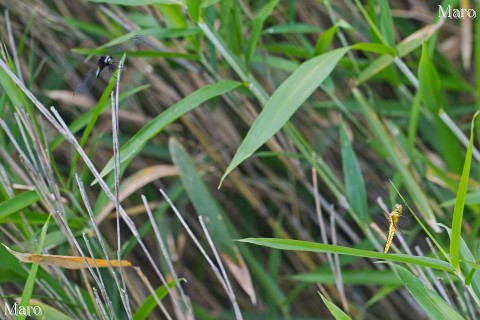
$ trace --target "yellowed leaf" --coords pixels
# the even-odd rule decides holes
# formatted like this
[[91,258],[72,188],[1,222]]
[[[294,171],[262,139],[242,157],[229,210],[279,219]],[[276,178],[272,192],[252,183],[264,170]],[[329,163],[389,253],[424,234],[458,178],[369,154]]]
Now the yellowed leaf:
[[238,263],[234,262],[228,255],[221,253],[221,257],[227,267],[233,275],[237,282],[242,288],[249,296],[253,304],[256,304],[256,297],[250,273],[248,268],[240,254],[237,247],[234,246],[233,248],[237,257]]
[[403,40],[402,39],[401,43],[406,43],[414,40],[418,40],[427,39],[442,26],[445,20],[444,18],[440,18],[436,23],[427,25],[424,27],[413,33]]
[[[159,179],[163,177],[174,176],[179,174],[177,166],[171,165],[154,165],[156,166],[151,166],[139,171],[133,175],[124,180],[120,187],[119,198],[120,202],[126,198],[137,190],[151,182]],[[101,211],[98,215],[96,219],[97,224],[100,224],[108,215],[114,208],[114,204],[110,201]]]
[[[95,263],[99,268],[109,267],[111,263],[111,267],[119,267],[119,263],[118,260],[110,260],[110,264],[109,264],[108,260],[104,259],[99,259],[85,258],[78,256],[48,255],[42,254],[35,254],[23,253],[12,250],[3,244],[6,249],[20,261],[26,263],[36,263],[57,266],[62,268],[71,269],[86,269],[90,264],[90,267],[95,267]],[[132,265],[129,261],[125,260],[120,260],[122,267],[132,267]]]

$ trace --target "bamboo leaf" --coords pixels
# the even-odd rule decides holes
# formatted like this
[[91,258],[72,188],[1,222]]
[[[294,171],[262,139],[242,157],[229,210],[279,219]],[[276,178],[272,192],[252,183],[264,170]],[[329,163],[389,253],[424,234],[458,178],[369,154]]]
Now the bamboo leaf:
[[277,132],[279,131],[288,120],[303,103],[324,80],[328,77],[342,57],[348,52],[349,48],[340,48],[309,60],[305,62],[288,78],[284,81],[267,102],[264,108],[253,124],[240,146],[222,178],[222,182],[229,173],[246,159],[251,156],[254,152]]
[[338,307],[334,304],[327,300],[323,295],[319,293],[323,301],[329,310],[336,320],[345,320],[352,319],[347,315]]
[[358,161],[350,141],[347,136],[345,126],[343,123],[340,127],[341,152],[342,154],[342,164],[348,200],[354,211],[358,216],[359,220],[365,225],[368,223],[367,200],[365,185]]
[[369,258],[380,259],[387,261],[393,261],[417,265],[446,271],[453,272],[453,268],[447,262],[437,259],[421,256],[414,256],[403,254],[385,254],[383,253],[347,247],[318,243],[297,240],[285,239],[263,238],[245,238],[238,241],[259,245],[276,249],[313,252],[340,254]]
[[413,274],[406,269],[398,265],[392,264],[398,275],[409,292],[415,299],[420,306],[427,312],[428,318],[433,319],[443,319],[447,320],[460,319],[465,319],[453,309],[436,293],[430,289],[423,283],[419,277]]
[[465,158],[465,162],[459,186],[457,192],[452,222],[452,230],[450,246],[450,253],[452,257],[452,263],[453,267],[457,269],[459,266],[460,250],[461,230],[463,218],[463,214],[468,183],[471,165],[473,144],[474,138],[474,128],[475,120],[478,115],[480,111],[477,111],[473,117],[471,126],[471,130],[470,139]]
[[423,43],[422,50],[422,54],[419,65],[418,77],[419,81],[419,88],[420,96],[422,101],[425,105],[431,112],[436,113],[442,108],[441,103],[441,92],[440,81],[438,75],[432,62],[429,56],[429,51],[426,43]]

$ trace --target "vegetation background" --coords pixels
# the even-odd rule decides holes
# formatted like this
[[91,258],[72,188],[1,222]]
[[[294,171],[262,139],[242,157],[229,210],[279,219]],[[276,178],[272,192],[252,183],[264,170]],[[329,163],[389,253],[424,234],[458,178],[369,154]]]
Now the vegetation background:
[[[478,319],[480,312],[479,240],[480,216],[478,129],[473,118],[479,107],[480,19],[439,19],[438,7],[475,8],[473,1],[435,1],[179,0],[25,1],[1,0],[0,109],[0,251],[0,318],[4,318],[12,305],[41,307],[44,319],[192,319],[311,319],[326,318],[349,319]],[[122,67],[111,76],[105,69],[90,91],[72,96],[76,86],[101,54],[111,54]],[[387,254],[382,254],[389,224],[382,224],[382,212],[390,211],[396,203],[403,204],[410,221]],[[127,49],[117,45],[136,38]]]

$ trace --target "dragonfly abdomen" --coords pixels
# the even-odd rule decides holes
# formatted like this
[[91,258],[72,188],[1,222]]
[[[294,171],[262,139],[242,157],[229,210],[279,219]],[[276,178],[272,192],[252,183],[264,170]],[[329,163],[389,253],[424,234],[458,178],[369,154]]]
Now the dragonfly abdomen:
[[395,226],[392,220],[389,227],[389,231],[387,239],[384,250],[384,253],[387,253],[393,240],[395,232]]

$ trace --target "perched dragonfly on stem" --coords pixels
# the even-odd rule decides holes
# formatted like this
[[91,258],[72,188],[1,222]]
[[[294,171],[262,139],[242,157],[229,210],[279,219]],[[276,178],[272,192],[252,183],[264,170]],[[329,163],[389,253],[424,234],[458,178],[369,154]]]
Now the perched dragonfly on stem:
[[391,246],[394,238],[395,234],[403,236],[405,239],[404,235],[400,229],[401,228],[412,229],[411,219],[411,215],[409,213],[405,213],[404,210],[406,206],[399,204],[395,204],[392,211],[389,211],[382,198],[378,197],[377,202],[382,210],[383,216],[383,221],[380,221],[380,215],[374,219],[377,223],[375,224],[385,227],[388,231],[387,237],[384,249],[384,253],[387,253]]
[[[111,74],[117,70],[118,61],[114,61],[112,55],[101,55],[97,60],[95,64],[89,70],[83,79],[78,84],[74,92],[73,96],[84,93],[90,89],[99,77],[103,69],[107,68]],[[108,52],[112,54],[121,52],[134,45],[142,38],[136,35],[131,38],[123,43],[119,45],[108,48]]]
[[385,218],[386,218],[389,225],[388,231],[388,235],[384,250],[384,253],[387,253],[393,240],[395,232],[399,230],[397,225],[398,225],[399,218],[402,216],[403,210],[403,206],[400,204],[395,204],[394,209],[394,210],[389,213],[388,212],[384,212]]

